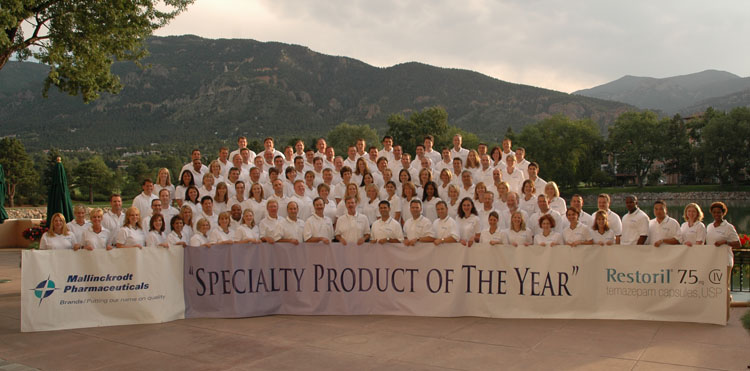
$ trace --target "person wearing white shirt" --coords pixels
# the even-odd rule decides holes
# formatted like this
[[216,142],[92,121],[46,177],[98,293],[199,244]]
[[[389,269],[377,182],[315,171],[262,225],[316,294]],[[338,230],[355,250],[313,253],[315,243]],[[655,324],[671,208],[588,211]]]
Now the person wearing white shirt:
[[614,232],[610,227],[608,221],[608,212],[604,210],[599,210],[594,213],[594,223],[592,227],[592,231],[590,235],[594,244],[604,246],[614,245],[616,242],[616,236]]
[[347,190],[348,185],[352,182],[352,170],[347,166],[343,166],[340,172],[341,181],[335,186],[333,192],[333,197],[338,205],[343,200]]
[[282,230],[281,233],[281,238],[276,242],[285,242],[297,245],[305,240],[303,239],[304,231],[304,221],[298,219],[298,214],[299,208],[297,202],[291,200],[287,205],[287,212],[288,216],[280,221],[279,225]]
[[150,221],[153,217],[153,216],[161,214],[161,200],[159,199],[155,199],[151,201],[151,211],[150,215],[142,220],[142,228],[143,226],[145,232],[149,232]]
[[137,208],[140,212],[140,216],[145,219],[149,215],[151,214],[151,201],[154,199],[158,199],[157,195],[153,194],[153,182],[148,178],[143,180],[142,184],[142,188],[143,192],[136,196],[133,201],[132,206]]
[[103,218],[102,223],[103,227],[110,231],[110,233],[115,234],[124,223],[125,214],[122,209],[122,197],[118,194],[112,194],[109,199],[110,205],[110,210],[105,212]]
[[706,235],[706,245],[713,246],[717,246],[727,245],[735,249],[739,249],[740,247],[739,237],[734,226],[724,219],[728,210],[727,206],[722,202],[713,202],[709,209],[714,220],[714,221],[707,226]]
[[481,167],[476,170],[474,176],[476,182],[483,182],[486,184],[493,184],[494,180],[493,174],[495,169],[491,167],[491,161],[489,155],[486,154],[480,157],[480,163]]
[[433,170],[437,173],[443,172],[443,169],[447,169],[453,172],[453,160],[451,156],[451,150],[448,148],[444,148],[441,153],[442,153],[441,160],[437,161],[438,162],[433,161]]
[[442,200],[437,203],[436,209],[437,213],[437,217],[432,224],[435,239],[433,244],[438,245],[444,243],[454,243],[459,241],[459,236],[458,225],[455,220],[448,215],[448,205]]
[[649,218],[647,214],[638,208],[637,199],[636,195],[627,195],[625,198],[626,207],[628,211],[622,218],[622,235],[620,244],[625,245],[644,245],[647,239],[649,231]]
[[520,212],[525,220],[529,219],[528,214],[525,210],[521,209],[518,205],[518,194],[514,192],[509,192],[507,196],[506,203],[507,207],[503,210],[498,211],[499,217],[499,221],[500,229],[504,230],[510,228],[512,215],[517,212]]
[[349,167],[353,171],[357,169],[357,159],[358,159],[356,147],[354,146],[348,146],[347,151],[347,156],[345,160],[343,162],[343,166]]
[[320,243],[329,244],[333,240],[334,234],[332,222],[325,214],[325,200],[321,197],[317,197],[313,202],[314,212],[312,216],[305,221],[303,232],[304,241],[310,243]]
[[336,204],[334,200],[330,194],[330,188],[327,184],[323,183],[323,184],[318,185],[318,197],[321,198],[324,204],[324,208],[323,215],[330,219],[331,223],[335,223],[337,216],[337,209]]
[[243,211],[241,224],[234,230],[234,240],[238,243],[261,243],[259,229],[252,209],[246,209]]
[[593,226],[594,221],[592,215],[587,213],[583,210],[583,200],[582,196],[576,194],[571,197],[570,206],[577,210],[579,213],[579,222],[586,226],[590,228]]
[[370,229],[367,217],[357,212],[357,202],[355,196],[348,196],[345,200],[346,210],[347,210],[346,214],[338,218],[336,225],[335,232],[336,239],[343,245],[351,244],[362,245],[370,236]]
[[164,189],[168,190],[170,203],[175,197],[175,186],[171,182],[171,176],[169,170],[166,168],[159,169],[154,187],[153,193],[158,194]]
[[49,230],[42,235],[39,246],[39,250],[45,250],[68,249],[78,250],[81,246],[76,239],[74,234],[68,230],[64,216],[60,213],[55,213],[51,219]]
[[273,194],[269,197],[268,197],[267,201],[276,200],[278,207],[278,215],[283,218],[287,217],[286,206],[289,200],[286,196],[284,190],[284,182],[280,179],[276,179],[273,183]]
[[551,215],[547,214],[540,217],[539,221],[539,225],[540,231],[534,235],[534,244],[541,246],[553,246],[565,244],[561,234],[552,229],[556,227],[554,218]]
[[165,222],[165,233],[167,234],[171,231],[171,227],[169,224],[169,222],[173,216],[174,216],[180,213],[176,208],[171,205],[170,193],[166,189],[162,189],[159,193],[159,198],[161,202],[161,212],[159,212],[163,215]]
[[546,196],[551,209],[556,211],[562,215],[564,215],[567,209],[567,206],[565,201],[560,195],[558,187],[555,182],[551,181],[545,185],[544,192]]
[[270,243],[272,244],[279,240],[282,236],[281,225],[281,220],[278,215],[279,203],[274,199],[268,199],[266,206],[266,216],[260,223],[260,237],[262,242]]
[[83,233],[90,227],[91,223],[85,219],[86,213],[86,208],[82,205],[76,205],[74,208],[74,220],[70,221],[67,225],[68,230],[74,234],[76,241],[80,242],[83,241]]
[[117,232],[115,240],[115,246],[118,248],[143,248],[146,241],[146,234],[141,227],[141,218],[139,209],[135,207],[131,207],[125,211],[125,221],[123,226]]
[[590,235],[591,228],[579,222],[579,218],[580,212],[576,209],[571,207],[566,210],[566,217],[568,221],[568,226],[563,229],[562,236],[565,244],[570,246],[587,245],[593,244],[593,240]]
[[258,183],[251,185],[250,189],[249,198],[241,203],[243,210],[250,208],[253,211],[256,224],[258,224],[265,218],[266,212],[266,202],[267,202],[264,198],[264,190],[262,186]]
[[111,250],[111,243],[113,236],[107,229],[102,226],[103,214],[102,209],[97,208],[90,211],[89,217],[92,224],[84,232],[82,237],[81,244],[86,250],[101,249]]
[[194,159],[191,163],[186,164],[182,169],[184,171],[186,170],[191,172],[195,183],[196,187],[202,186],[202,182],[203,176],[209,172],[208,167],[202,164],[201,159]]
[[655,218],[649,221],[649,228],[648,237],[646,243],[658,247],[664,244],[672,245],[681,244],[682,237],[679,223],[674,218],[667,216],[667,206],[665,201],[661,200],[657,200],[654,204],[654,214]]
[[550,209],[547,200],[547,196],[543,194],[539,194],[537,197],[538,212],[534,214],[530,217],[530,222],[533,226],[532,229],[535,235],[540,233],[541,228],[539,222],[540,218],[545,215],[550,215],[554,220],[553,227],[557,233],[561,233],[564,228],[568,226],[563,222],[562,217],[559,213],[555,211]]
[[685,221],[681,226],[682,243],[688,246],[699,245],[705,244],[706,236],[706,227],[702,222],[704,215],[699,205],[695,203],[690,203],[684,208],[683,217]]
[[598,195],[597,200],[597,206],[599,210],[603,210],[607,212],[607,217],[609,228],[612,230],[616,237],[616,243],[619,244],[621,239],[622,231],[622,222],[620,216],[610,210],[609,205],[610,207],[611,197],[607,194],[603,193]]
[[473,199],[475,191],[475,186],[473,183],[473,178],[469,170],[464,170],[461,174],[461,182],[459,190],[460,191],[459,196],[460,199],[469,198]]
[[167,243],[171,246],[175,246],[175,245],[184,247],[187,246],[189,242],[189,238],[188,234],[184,232],[184,228],[185,224],[184,219],[180,215],[176,215],[171,218],[169,223],[171,230],[171,232],[167,234]]
[[531,180],[533,182],[536,192],[543,192],[547,183],[542,178],[538,177],[539,165],[535,162],[530,162],[526,169],[528,177],[527,179]]
[[365,194],[364,198],[361,198],[360,207],[361,213],[365,215],[368,219],[370,225],[376,221],[378,217],[379,213],[379,204],[380,200],[379,198],[377,186],[373,184],[368,184],[365,188]]
[[462,143],[462,137],[459,133],[453,136],[453,147],[451,150],[451,156],[453,159],[460,158],[463,164],[465,163],[469,152],[469,150],[461,147]]
[[385,157],[389,162],[389,163],[393,161],[394,159],[393,148],[393,139],[391,136],[387,135],[385,136],[384,136],[382,141],[383,149],[378,152],[378,157]]
[[507,156],[506,159],[506,169],[502,171],[502,179],[509,184],[510,191],[520,193],[522,184],[525,179],[525,176],[523,172],[515,168],[516,161],[515,156]]
[[528,166],[531,165],[529,161],[525,159],[525,148],[520,147],[515,150],[516,163],[516,167],[520,170],[523,171],[526,176],[527,180],[529,177],[528,170]]
[[498,213],[495,211],[491,211],[488,216],[488,227],[483,230],[480,234],[480,243],[486,243],[490,245],[494,245],[503,244],[504,237],[502,232],[498,225],[499,217]]
[[[481,224],[480,229],[483,230],[487,229],[489,226],[489,221],[488,217],[493,211],[497,213],[499,219],[499,211],[495,208],[494,203],[494,194],[491,192],[484,192],[481,197],[482,199],[482,203],[477,211]],[[507,208],[505,211],[507,212]]]
[[189,246],[197,246],[210,247],[211,243],[209,242],[209,238],[208,233],[211,227],[209,221],[204,218],[200,218],[196,223],[196,227],[195,231],[190,238]]
[[230,159],[229,155],[229,151],[227,147],[221,147],[219,150],[218,156],[216,160],[220,167],[220,172],[223,177],[226,178],[228,177],[228,173],[233,165]]
[[[240,136],[237,141],[238,147],[237,149],[228,154],[227,158],[229,159],[233,159],[235,155],[240,155],[242,149],[247,148],[247,143],[248,145],[247,138],[244,136]],[[256,156],[256,154],[252,151],[248,151],[250,152],[249,157],[253,158],[253,160]],[[221,152],[220,154],[220,159],[221,157]]]
[[462,199],[458,211],[457,223],[459,232],[459,242],[467,247],[471,247],[476,242],[478,242],[481,231],[481,224],[479,218],[478,218],[476,209],[472,199],[467,197]]
[[423,211],[423,215],[431,221],[435,221],[438,216],[436,209],[437,205],[441,200],[438,196],[438,188],[435,182],[431,181],[427,181],[425,185],[423,191],[422,201]]
[[149,221],[148,232],[146,236],[146,247],[168,247],[167,238],[164,232],[165,228],[165,224],[163,216],[160,214],[156,214],[151,217]]
[[520,246],[527,246],[533,244],[533,235],[531,228],[527,227],[526,221],[521,211],[517,211],[511,215],[510,222],[510,228],[505,229],[501,232],[503,236],[503,243],[517,247]]
[[538,210],[536,194],[536,190],[534,184],[531,180],[527,179],[522,184],[522,192],[519,197],[519,207],[527,213],[527,215],[532,215],[539,211]]
[[422,215],[422,203],[417,199],[409,201],[409,209],[411,217],[406,220],[404,224],[405,239],[403,243],[407,246],[413,246],[418,242],[434,242],[435,236],[432,222],[430,221]]
[[297,180],[294,184],[294,194],[288,198],[289,202],[295,201],[297,205],[297,216],[303,222],[312,215],[312,199],[306,196],[305,187],[305,183],[301,180]]
[[[212,230],[218,227],[218,216],[213,210],[213,199],[209,196],[204,196],[201,200],[200,204],[201,208],[199,212],[196,213],[196,217],[193,219],[200,219],[204,218],[209,221],[210,227]],[[196,227],[197,230],[197,224]]]
[[234,183],[234,187],[228,188],[235,190],[231,194],[229,200],[227,204],[230,208],[236,204],[242,205],[245,200],[247,199],[246,186],[244,181],[238,181]]
[[429,158],[434,168],[442,159],[441,153],[434,150],[433,145],[434,147],[434,137],[431,135],[426,135],[423,142],[424,148],[424,153],[425,157]]
[[218,214],[217,221],[217,226],[214,228],[212,228],[208,235],[208,240],[212,245],[219,244],[230,244],[234,243],[234,235],[233,230],[230,226],[231,222],[231,215],[227,212],[223,212]]
[[511,139],[507,138],[504,138],[501,145],[502,147],[502,154],[503,159],[507,159],[509,157],[514,157],[515,160],[515,153],[512,149],[512,143]]
[[391,212],[389,201],[380,201],[378,205],[379,208],[380,218],[373,223],[371,231],[371,243],[377,243],[381,244],[388,243],[399,243],[403,241],[404,237],[402,228],[400,223],[389,216]]

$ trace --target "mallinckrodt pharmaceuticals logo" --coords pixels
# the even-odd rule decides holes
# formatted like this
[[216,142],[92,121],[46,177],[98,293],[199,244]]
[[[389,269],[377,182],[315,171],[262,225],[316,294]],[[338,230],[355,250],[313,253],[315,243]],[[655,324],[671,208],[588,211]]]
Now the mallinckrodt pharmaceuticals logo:
[[39,305],[41,305],[42,301],[46,298],[52,295],[58,289],[55,285],[55,282],[50,279],[49,275],[48,278],[38,283],[35,288],[32,289],[34,292],[35,297],[39,299]]

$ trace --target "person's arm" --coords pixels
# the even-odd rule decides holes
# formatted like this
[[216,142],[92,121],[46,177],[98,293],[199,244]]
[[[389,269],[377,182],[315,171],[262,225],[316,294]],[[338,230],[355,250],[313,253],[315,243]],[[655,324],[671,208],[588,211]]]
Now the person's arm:
[[343,238],[341,234],[337,234],[335,237],[341,244],[345,246],[347,245],[347,241]]

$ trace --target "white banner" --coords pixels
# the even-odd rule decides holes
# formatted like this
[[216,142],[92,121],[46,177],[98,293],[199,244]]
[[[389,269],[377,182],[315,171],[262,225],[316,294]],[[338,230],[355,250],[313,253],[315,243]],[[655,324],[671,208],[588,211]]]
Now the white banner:
[[441,317],[468,316],[514,318],[626,319],[696,322],[726,324],[727,249],[707,246],[664,246],[657,248],[650,246],[521,247],[477,245],[467,248],[457,244],[434,246],[373,245],[355,246],[304,244],[299,246],[276,244],[272,245],[227,245],[210,247],[188,247],[185,257],[185,293],[187,317],[244,317],[274,314],[317,315],[352,315],[363,314],[437,316]]
[[44,251],[28,250],[22,252],[21,332],[40,331],[115,325],[164,322],[184,318],[183,269],[183,248],[146,248],[136,249],[97,250],[93,251],[51,250]]

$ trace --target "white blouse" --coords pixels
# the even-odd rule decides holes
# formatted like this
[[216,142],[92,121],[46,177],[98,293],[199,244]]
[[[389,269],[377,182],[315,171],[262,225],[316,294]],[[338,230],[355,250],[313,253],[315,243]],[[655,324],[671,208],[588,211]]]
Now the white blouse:
[[209,241],[207,237],[200,233],[196,233],[190,238],[190,242],[189,245],[192,246],[201,246],[209,243]]
[[235,229],[234,236],[234,241],[241,241],[249,239],[253,239],[258,240],[260,239],[259,234],[259,229],[257,225],[251,228],[247,224],[243,224]]
[[146,246],[153,247],[159,247],[159,245],[164,243],[167,242],[167,238],[165,234],[163,232],[159,232],[159,231],[154,230],[149,232],[148,233],[146,237]]
[[564,242],[561,234],[552,230],[546,237],[542,232],[539,233],[534,236],[534,245],[540,245],[544,244],[546,246],[551,246],[552,242],[560,245],[564,244]]
[[136,245],[145,246],[146,238],[146,234],[143,230],[139,229],[135,229],[128,226],[123,226],[125,227],[120,228],[117,234],[115,241],[116,243],[125,245],[126,246],[134,246]]
[[598,230],[591,230],[590,236],[595,244],[606,244],[611,241],[613,244],[616,242],[614,229],[609,229],[602,234],[600,234]]
[[464,218],[458,217],[456,221],[458,225],[459,233],[460,240],[466,240],[466,241],[474,239],[475,235],[481,233],[481,223],[477,215],[471,214],[469,216]]
[[578,222],[575,229],[571,229],[569,226],[564,229],[562,234],[565,244],[569,244],[575,242],[583,242],[588,241],[592,239],[590,235],[591,229],[579,222]]
[[184,242],[186,244],[190,243],[189,242],[189,237],[188,237],[183,228],[182,236],[180,237],[175,231],[171,231],[167,236],[167,242],[170,246],[172,245],[176,245],[180,242]]
[[110,242],[112,237],[110,231],[103,227],[99,233],[95,232],[90,228],[85,231],[83,235],[82,245],[86,246],[89,245],[96,249],[106,249]]
[[689,242],[695,244],[698,242],[704,243],[706,239],[706,227],[701,221],[696,221],[691,227],[688,222],[683,222],[680,229],[683,241],[682,239],[682,244]]
[[497,228],[494,233],[491,233],[489,228],[483,230],[480,235],[480,242],[489,244],[491,242],[497,242],[504,243],[503,234],[499,227]]
[[226,232],[220,228],[212,228],[209,234],[208,238],[210,243],[217,243],[229,241],[234,241],[234,236],[232,230],[230,229]]
[[511,245],[523,246],[526,244],[533,244],[533,236],[529,228],[523,230],[515,231],[511,229],[506,229],[502,231],[503,239],[504,244]]
[[74,233],[69,231],[67,235],[62,235],[58,234],[53,237],[49,235],[49,232],[45,232],[40,240],[39,249],[42,250],[67,249],[73,249],[73,245],[77,243]]

